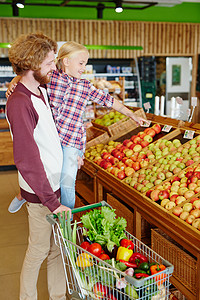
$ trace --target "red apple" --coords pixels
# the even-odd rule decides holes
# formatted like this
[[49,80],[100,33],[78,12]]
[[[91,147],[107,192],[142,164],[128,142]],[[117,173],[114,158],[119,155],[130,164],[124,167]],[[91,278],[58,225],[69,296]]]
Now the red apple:
[[174,194],[170,197],[170,201],[171,201],[175,202],[176,198],[180,195],[176,194]]
[[160,190],[153,190],[150,195],[150,198],[154,201],[158,201],[159,200],[159,196]]
[[114,165],[118,163],[119,162],[118,158],[114,157],[111,157],[109,161],[113,164],[111,165]]
[[189,215],[189,212],[185,211],[183,211],[180,215],[180,219],[185,220],[186,220]]
[[184,195],[185,198],[188,199],[195,195],[195,192],[191,190],[189,190],[185,192]]
[[130,139],[126,139],[123,141],[123,145],[126,146],[127,146],[127,145],[130,141]]
[[185,164],[187,167],[193,164],[195,162],[191,159],[187,161],[186,162]]
[[181,216],[179,215],[181,214],[183,210],[182,207],[177,206],[173,208],[172,213],[177,216]]
[[124,170],[120,170],[117,175],[117,177],[121,180],[125,178],[126,177],[125,172]]
[[135,145],[135,147],[133,149],[134,152],[140,152],[142,150],[142,146],[140,145]]
[[191,223],[195,220],[195,216],[190,214],[187,218],[186,221],[188,224],[193,224]]
[[195,228],[200,230],[200,218],[195,219],[192,223],[192,226],[195,227]]
[[143,140],[138,136],[137,136],[133,139],[133,143],[138,144],[138,142],[141,142]]
[[108,287],[103,285],[99,282],[97,282],[93,287],[93,291],[95,295],[95,297],[99,299],[106,298],[107,295],[109,290],[108,291]]
[[199,218],[200,216],[200,209],[196,208],[197,209],[192,209],[194,210],[190,211],[190,214],[195,216],[195,218]]
[[176,206],[175,202],[171,201],[170,201],[165,205],[165,209],[170,210]]
[[163,190],[159,192],[159,199],[161,200],[170,198],[169,197],[169,191],[167,190]]
[[186,199],[184,196],[178,196],[175,200],[175,204],[178,205],[187,200]]
[[156,131],[152,128],[148,128],[146,132],[145,131],[146,134],[152,136],[150,137],[154,137],[156,135]]
[[155,130],[156,134],[160,133],[161,131],[161,126],[158,124],[154,124],[151,128]]
[[[193,203],[192,203],[194,208],[196,208],[200,209],[200,199],[193,201]],[[190,202],[191,204],[191,201]]]
[[133,167],[134,170],[137,171],[140,169],[140,163],[138,162],[134,162],[132,167]]

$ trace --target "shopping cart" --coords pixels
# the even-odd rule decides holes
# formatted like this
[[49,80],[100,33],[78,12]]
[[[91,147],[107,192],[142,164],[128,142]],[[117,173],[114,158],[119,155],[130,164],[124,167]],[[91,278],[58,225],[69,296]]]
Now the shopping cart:
[[[76,244],[64,238],[59,223],[53,214],[51,214],[47,216],[47,220],[52,224],[54,237],[56,245],[60,247],[65,273],[68,291],[71,296],[71,300],[79,299],[94,300],[92,299],[123,300],[135,299],[142,300],[162,300],[169,299],[169,288],[170,284],[169,279],[173,272],[173,265],[172,265],[143,243],[127,232],[125,232],[127,239],[131,239],[135,246],[134,251],[143,254],[148,258],[149,262],[155,262],[160,265],[164,264],[167,268],[155,275],[151,275],[146,278],[137,279],[124,273],[118,269],[116,261],[114,259],[110,265],[79,246],[83,241],[83,227],[81,227],[81,222],[77,223],[76,234]],[[96,208],[97,209],[103,206],[110,206],[104,201],[71,210],[73,214],[78,212]],[[72,230],[74,225],[72,224]]]

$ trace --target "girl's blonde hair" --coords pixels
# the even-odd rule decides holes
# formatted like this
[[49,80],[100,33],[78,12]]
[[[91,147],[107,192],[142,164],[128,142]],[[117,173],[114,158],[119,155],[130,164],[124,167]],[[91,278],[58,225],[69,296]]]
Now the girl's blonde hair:
[[63,59],[67,57],[69,58],[69,57],[78,52],[88,52],[87,48],[83,45],[73,41],[69,41],[64,44],[63,44],[59,50],[58,55],[56,59],[56,65],[58,70],[64,70],[64,68]]

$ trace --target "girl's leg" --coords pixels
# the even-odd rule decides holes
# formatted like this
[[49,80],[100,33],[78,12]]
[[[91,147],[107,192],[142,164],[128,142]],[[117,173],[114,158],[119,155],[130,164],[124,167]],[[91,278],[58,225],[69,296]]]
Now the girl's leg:
[[82,157],[83,153],[79,150],[75,148],[66,146],[68,147],[62,147],[63,149],[63,164],[61,176],[61,204],[71,208],[71,209],[74,208],[75,204],[75,184],[78,167],[78,156]]

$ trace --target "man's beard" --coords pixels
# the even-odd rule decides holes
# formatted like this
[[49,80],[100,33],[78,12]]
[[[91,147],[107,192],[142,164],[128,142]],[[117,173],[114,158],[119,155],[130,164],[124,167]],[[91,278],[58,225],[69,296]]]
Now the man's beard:
[[33,72],[33,76],[35,79],[37,81],[41,84],[39,85],[43,85],[49,83],[50,79],[49,76],[45,75],[43,77],[40,70],[37,70]]

